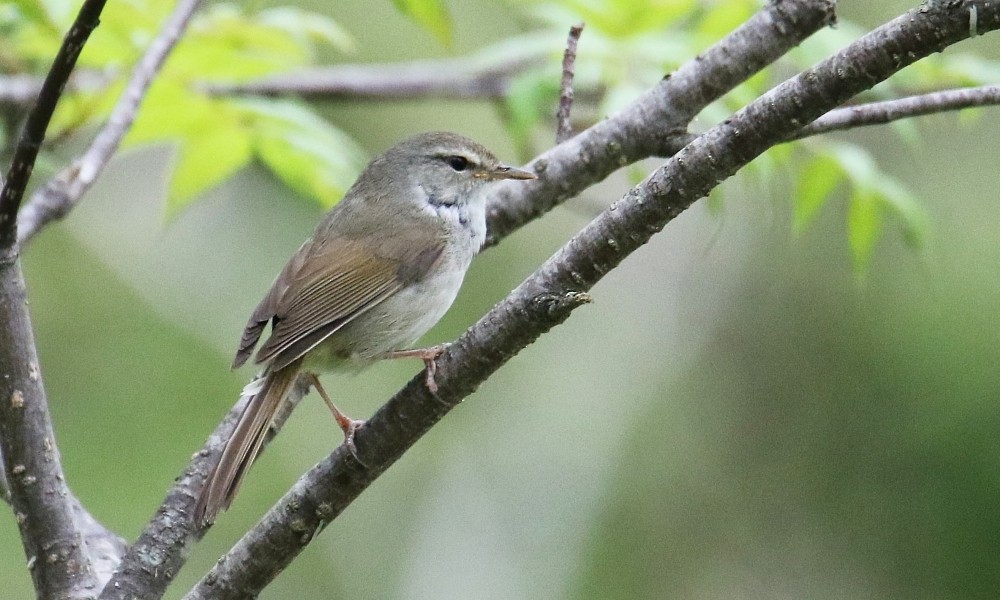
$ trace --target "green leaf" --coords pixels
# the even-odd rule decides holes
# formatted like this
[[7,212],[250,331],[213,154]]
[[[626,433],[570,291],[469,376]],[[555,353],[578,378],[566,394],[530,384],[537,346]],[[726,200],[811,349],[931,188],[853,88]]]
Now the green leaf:
[[227,102],[192,93],[179,82],[161,77],[151,87],[125,140],[126,145],[135,145],[173,139],[195,138],[204,131],[213,129],[224,120],[233,120],[237,117],[230,108],[227,115]]
[[794,198],[794,206],[792,230],[795,236],[801,235],[814,220],[819,210],[830,196],[838,184],[843,181],[845,175],[838,161],[827,155],[817,155],[805,165],[798,180],[797,189]]
[[709,214],[714,217],[718,217],[723,215],[724,205],[724,199],[725,193],[722,185],[718,185],[710,191],[706,201],[706,206]]
[[878,172],[873,159],[869,153],[863,149],[852,144],[835,142],[827,145],[828,150],[833,158],[839,161],[842,168],[852,182],[859,186],[871,188],[875,186],[878,176]]
[[922,141],[916,119],[900,119],[890,123],[890,127],[900,135],[901,139],[911,147],[918,147]]
[[851,196],[848,214],[848,236],[856,272],[862,276],[866,273],[869,265],[872,252],[881,232],[881,212],[877,194],[870,188],[858,187]]
[[442,0],[393,0],[393,3],[400,12],[412,19],[429,31],[445,46],[451,46],[452,30],[451,20],[444,3]]
[[222,126],[217,123],[196,136],[191,136],[184,139],[178,151],[179,156],[170,181],[166,209],[166,216],[171,219],[202,193],[224,181],[249,163],[252,156],[251,134],[237,122],[232,122]]
[[61,30],[69,26],[75,16],[76,4],[67,0],[15,0],[14,4],[31,20],[53,26]]
[[363,166],[365,159],[363,151],[344,133],[316,115],[303,105],[293,101],[241,100],[239,104],[246,116],[254,122],[253,152],[279,178],[292,189],[328,208],[340,200]]

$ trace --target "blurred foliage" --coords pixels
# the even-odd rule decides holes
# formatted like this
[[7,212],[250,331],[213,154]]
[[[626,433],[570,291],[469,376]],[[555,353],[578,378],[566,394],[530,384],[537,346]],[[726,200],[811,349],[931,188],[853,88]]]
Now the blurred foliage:
[[[290,100],[256,100],[252,102],[207,93],[201,83],[240,83],[308,65],[315,59],[317,45],[328,45],[346,53],[355,49],[351,36],[329,17],[288,6],[261,10],[250,14],[233,4],[215,3],[196,16],[151,86],[126,141],[126,145],[169,142],[178,146],[165,212],[171,217],[206,191],[229,179],[256,157],[279,178],[324,206],[332,206],[345,192],[364,163],[363,153],[352,140],[323,119],[314,117],[307,105]],[[139,0],[118,4],[105,12],[99,28],[80,56],[79,67],[111,73],[111,83],[103,88],[67,94],[60,103],[48,135],[54,139],[105,120],[120,96],[131,69],[158,31],[175,3],[164,0]],[[4,9],[0,29],[10,34],[2,38],[0,54],[26,70],[43,73],[73,18],[70,3],[22,0]],[[292,158],[298,163],[294,168],[287,165]]]

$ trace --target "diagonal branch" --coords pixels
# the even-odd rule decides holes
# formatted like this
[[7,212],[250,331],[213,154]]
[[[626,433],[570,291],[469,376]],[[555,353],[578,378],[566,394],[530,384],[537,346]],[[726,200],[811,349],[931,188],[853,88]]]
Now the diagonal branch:
[[1000,85],[990,85],[979,87],[941,91],[892,100],[876,102],[832,110],[813,122],[797,131],[789,140],[799,139],[829,132],[888,123],[898,120],[931,114],[982,106],[1000,105]]
[[146,92],[202,0],[181,0],[157,37],[153,40],[134,70],[131,78],[105,124],[86,151],[33,195],[19,215],[18,240],[22,245],[27,243],[40,229],[52,221],[63,218],[82,198],[91,187],[117,150],[133,122]]
[[[542,334],[566,319],[572,310],[589,300],[585,292],[694,202],[772,146],[783,142],[793,131],[919,59],[969,36],[968,16],[941,4],[912,11],[876,30],[829,59],[772,90],[723,123],[699,137],[593,221],[457,341],[440,357],[436,379],[440,388],[436,397],[427,390],[419,374],[369,420],[355,438],[360,462],[341,447],[305,475],[185,598],[189,600],[254,598],[305,546],[337,516],[379,475],[454,406],[511,357]],[[976,7],[979,33],[1000,28],[1000,7],[983,0],[962,5]]]

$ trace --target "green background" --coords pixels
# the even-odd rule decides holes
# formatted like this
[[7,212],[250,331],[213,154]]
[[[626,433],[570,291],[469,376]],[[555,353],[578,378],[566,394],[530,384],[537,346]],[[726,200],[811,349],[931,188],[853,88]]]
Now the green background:
[[[996,143],[1000,129],[995,108],[973,120],[948,114],[919,120],[923,143],[915,149],[882,127],[849,134],[919,195],[934,224],[928,247],[915,252],[890,228],[876,250],[867,277],[860,281],[852,268],[842,198],[828,204],[808,232],[792,238],[790,186],[741,176],[725,184],[722,209],[710,212],[701,201],[593,289],[594,302],[514,359],[431,432],[319,537],[261,598],[991,598],[1000,587],[995,557],[1000,528],[997,494],[1000,484],[1000,332],[1000,216]],[[162,146],[122,155],[68,220],[47,230],[25,252],[24,260],[43,373],[69,484],[98,519],[132,540],[177,474],[231,404],[252,372],[227,370],[245,318],[320,215],[314,205],[295,197],[258,167],[244,172],[165,225],[161,217],[170,151]],[[302,473],[340,442],[340,434],[321,403],[310,395],[253,470],[233,507],[196,548],[167,598],[178,598]],[[425,339],[431,343],[455,338],[629,184],[617,175],[477,258],[455,307]],[[448,52],[383,1],[336,6],[331,14],[357,36],[363,62],[467,53],[519,30],[498,5],[453,3],[456,45]],[[411,132],[444,128],[472,135],[513,161],[514,151],[492,108],[484,104],[430,101],[329,104],[322,111],[375,154]],[[327,387],[347,413],[363,419],[419,369],[419,364],[393,361],[349,377],[327,377]],[[0,518],[0,575],[7,598],[32,596],[13,518]],[[907,8],[906,2],[841,2],[841,16],[871,27]],[[1000,59],[994,35],[959,48],[978,48]]]

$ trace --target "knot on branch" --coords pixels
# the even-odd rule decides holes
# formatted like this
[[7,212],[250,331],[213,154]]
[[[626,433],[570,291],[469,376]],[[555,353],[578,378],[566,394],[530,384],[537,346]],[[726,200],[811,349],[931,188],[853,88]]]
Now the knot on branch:
[[574,291],[566,291],[559,293],[544,293],[536,295],[532,299],[532,304],[549,317],[564,318],[574,309],[584,304],[592,303],[592,297],[588,294],[584,292]]

